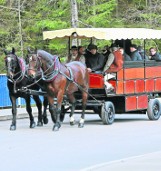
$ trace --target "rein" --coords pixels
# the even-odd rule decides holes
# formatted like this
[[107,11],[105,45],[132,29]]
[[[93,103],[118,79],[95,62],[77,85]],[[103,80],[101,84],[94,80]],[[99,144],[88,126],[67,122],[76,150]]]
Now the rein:
[[[59,59],[57,55],[53,62],[51,66],[46,70],[43,72],[42,79],[47,82],[51,82],[51,81],[55,80],[60,71],[60,65],[58,61],[57,60]],[[48,71],[53,67],[54,70],[49,73],[46,72]]]
[[81,87],[83,86],[81,86],[77,83],[74,81],[72,71],[69,66],[68,68],[67,66],[67,70],[68,69],[71,76],[72,77],[68,77],[67,75],[60,71],[58,72],[61,74],[65,77],[70,81],[76,85],[80,90],[85,92],[86,93],[98,103],[103,104],[99,101],[87,91],[85,90],[83,90],[85,89]]
[[[54,63],[52,63],[52,64],[48,69],[43,72],[40,72],[41,74],[40,78],[33,83],[25,87],[25,89],[30,87],[36,84],[42,79],[47,82],[49,82],[55,79],[59,72],[60,67],[59,65],[56,74],[55,72],[51,72],[45,75],[44,74],[55,65],[55,62],[58,58],[58,56],[57,56],[54,61]],[[36,68],[38,69],[34,69],[28,68],[28,70],[32,70],[35,71],[39,70],[39,72],[42,65],[41,60],[40,61],[39,57],[36,58],[39,60],[40,65],[41,66]],[[50,76],[48,79],[47,76]]]

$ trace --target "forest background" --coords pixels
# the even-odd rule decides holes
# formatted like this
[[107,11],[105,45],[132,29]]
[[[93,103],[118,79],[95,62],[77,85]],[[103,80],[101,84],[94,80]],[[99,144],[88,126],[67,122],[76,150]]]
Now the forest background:
[[[53,54],[57,54],[61,57],[67,56],[68,52],[67,44],[67,40],[58,39],[49,41],[44,41],[42,35],[43,31],[55,30],[60,29],[68,28],[72,27],[72,0],[0,0],[0,57],[0,73],[4,73],[3,69],[4,67],[4,57],[3,50],[6,49],[11,50],[12,47],[15,47],[17,55],[25,57],[27,47],[47,50],[49,52]],[[118,27],[127,27],[148,28],[161,29],[161,0],[76,0],[77,4],[78,14],[77,27],[101,27],[105,28]],[[157,46],[161,50],[161,40],[149,40],[147,44],[147,48],[151,46]],[[110,42],[100,41],[102,42],[97,42],[99,49]],[[85,45],[89,44],[89,42],[85,41],[84,44]],[[142,44],[142,40],[136,43]]]

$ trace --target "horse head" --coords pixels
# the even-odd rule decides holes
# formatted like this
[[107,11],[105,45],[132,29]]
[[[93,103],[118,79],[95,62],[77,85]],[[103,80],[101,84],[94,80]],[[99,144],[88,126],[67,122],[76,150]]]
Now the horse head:
[[15,75],[19,67],[18,60],[18,58],[15,53],[15,49],[13,48],[12,47],[12,51],[10,51],[4,50],[5,56],[6,54],[5,60],[5,64],[7,72],[8,77],[12,78],[12,80]]
[[37,51],[31,51],[30,48],[27,49],[28,53],[26,58],[26,62],[27,61],[29,66],[28,67],[28,73],[27,73],[29,77],[36,78],[36,77],[41,75],[41,62],[37,54]]

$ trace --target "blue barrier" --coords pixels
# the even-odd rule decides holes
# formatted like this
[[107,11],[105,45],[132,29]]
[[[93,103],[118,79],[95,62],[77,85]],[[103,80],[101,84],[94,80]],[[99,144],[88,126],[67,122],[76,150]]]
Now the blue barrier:
[[9,92],[7,86],[7,79],[6,75],[0,75],[0,107],[6,107],[11,106],[11,102],[9,96]]
[[[0,74],[0,106],[1,108],[6,107],[11,107],[11,102],[9,97],[9,93],[7,85],[7,76],[4,74]],[[21,106],[25,105],[25,100],[22,98],[18,98],[17,101],[17,106]],[[35,103],[35,102],[31,97],[31,104],[34,105]],[[41,97],[41,101],[43,98],[44,97]]]

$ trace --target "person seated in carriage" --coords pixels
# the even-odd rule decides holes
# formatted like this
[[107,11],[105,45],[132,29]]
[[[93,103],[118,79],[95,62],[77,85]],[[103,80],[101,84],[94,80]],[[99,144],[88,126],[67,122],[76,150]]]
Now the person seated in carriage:
[[138,53],[137,45],[133,44],[131,44],[130,47],[130,52],[131,52],[130,56],[132,61],[142,61],[143,60],[139,52]]
[[150,60],[152,60],[161,61],[161,55],[158,51],[157,53],[157,49],[153,47],[152,46],[149,50],[150,54]]
[[85,51],[83,46],[78,46],[78,54],[76,58],[74,59],[75,61],[79,61],[83,63],[85,66],[85,55],[84,57]]
[[88,46],[85,54],[86,64],[87,67],[89,72],[102,73],[104,65],[104,57],[101,53],[97,52],[97,46],[93,44],[89,44]]
[[110,49],[108,45],[104,46],[104,47],[102,51],[102,55],[103,54],[105,58],[105,63],[107,61],[110,53],[111,53]]
[[149,60],[149,57],[147,56],[145,51],[142,46],[139,45],[137,48],[137,49],[143,60]]
[[120,50],[120,51],[123,56],[123,61],[131,61],[131,57],[127,54],[123,48],[118,49]]
[[71,50],[71,54],[68,56],[67,63],[72,61],[75,60],[75,59],[78,55],[78,50],[77,46],[72,46],[70,50]]
[[116,44],[112,44],[110,48],[111,49],[111,53],[110,53],[107,61],[104,67],[103,71],[105,76],[104,77],[104,81],[106,93],[108,93],[112,91],[114,91],[114,87],[108,82],[109,80],[116,77],[116,72],[117,72],[123,68],[123,56],[119,48]]

